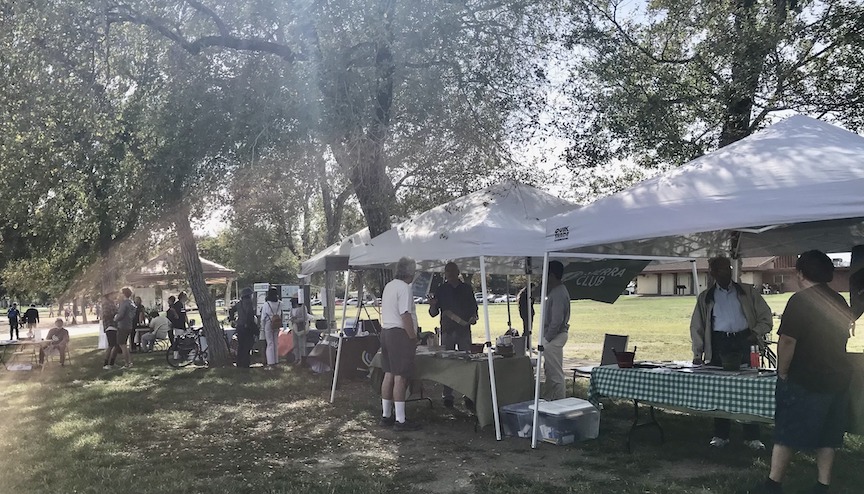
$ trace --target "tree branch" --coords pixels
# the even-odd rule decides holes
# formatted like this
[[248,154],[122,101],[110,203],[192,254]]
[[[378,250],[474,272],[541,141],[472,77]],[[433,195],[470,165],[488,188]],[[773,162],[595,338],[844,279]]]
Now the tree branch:
[[147,26],[156,31],[166,38],[176,43],[188,52],[197,56],[204,48],[213,47],[231,48],[239,51],[243,51],[274,54],[288,62],[306,59],[297,54],[288,46],[258,38],[242,38],[224,34],[207,36],[191,41],[187,40],[181,33],[166,26],[161,20],[136,13],[124,7],[118,7],[107,12],[108,23],[127,23]]

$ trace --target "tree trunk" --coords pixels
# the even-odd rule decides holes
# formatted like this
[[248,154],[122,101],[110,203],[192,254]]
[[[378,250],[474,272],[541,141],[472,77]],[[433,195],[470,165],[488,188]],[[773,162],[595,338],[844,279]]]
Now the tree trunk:
[[86,299],[83,297],[80,298],[80,304],[82,317],[82,321],[83,325],[88,323],[87,314],[87,308]]
[[719,147],[723,147],[750,135],[753,131],[752,124],[752,114],[760,79],[769,53],[776,48],[778,42],[777,29],[785,22],[787,11],[786,2],[775,2],[773,20],[773,24],[760,28],[756,10],[756,0],[737,0],[734,16],[734,27],[738,42],[733,53],[732,67],[724,119],[719,141]]
[[77,297],[73,296],[72,299],[72,318],[71,325],[77,325],[78,302],[78,301]]
[[196,242],[190,224],[188,207],[182,206],[174,219],[180,247],[180,251],[188,277],[188,281],[195,298],[204,329],[204,334],[207,339],[209,362],[212,367],[226,367],[231,365],[231,361],[224,335],[217,318],[214,300],[206,284]]

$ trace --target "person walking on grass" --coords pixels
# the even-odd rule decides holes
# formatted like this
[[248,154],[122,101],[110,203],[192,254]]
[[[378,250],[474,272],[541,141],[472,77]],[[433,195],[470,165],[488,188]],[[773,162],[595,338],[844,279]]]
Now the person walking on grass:
[[134,331],[135,306],[131,298],[133,293],[130,288],[124,287],[121,291],[123,298],[119,305],[117,313],[114,317],[117,329],[117,344],[114,350],[122,353],[125,361],[125,367],[130,369],[133,365],[129,348],[127,343],[131,335]]
[[110,292],[104,296],[102,304],[103,318],[102,322],[103,330],[106,334],[107,344],[103,365],[103,369],[108,370],[112,369],[114,365],[117,353],[118,336],[117,331],[118,331],[114,321],[118,308],[114,301],[114,297],[117,292]]
[[262,307],[259,319],[263,327],[266,343],[266,349],[265,351],[267,368],[274,368],[278,363],[278,355],[277,348],[278,338],[282,323],[281,319],[282,311],[282,306],[279,300],[278,292],[275,287],[271,287],[268,291],[265,299],[265,303]]
[[9,310],[7,312],[7,316],[9,321],[10,329],[10,340],[15,339],[15,340],[20,339],[19,330],[19,326],[20,312],[18,308],[16,303],[13,303]]
[[820,251],[812,250],[801,254],[795,264],[800,290],[789,299],[783,313],[778,333],[777,354],[777,373],[774,441],[769,474],[760,491],[771,494],[783,493],[782,483],[795,450],[810,450],[815,452],[817,481],[810,493],[828,493],[835,451],[843,445],[849,402],[849,386],[852,369],[847,357],[846,346],[853,323],[853,314],[843,297],[826,284],[833,280],[834,265],[830,258]]
[[35,304],[31,304],[29,308],[25,311],[24,316],[27,326],[28,332],[28,336],[32,338],[37,340],[41,339],[41,335],[37,331],[37,326],[40,321],[39,314]]
[[416,264],[414,260],[404,257],[397,262],[394,279],[385,286],[382,296],[381,309],[382,326],[381,345],[382,367],[385,373],[381,390],[383,415],[379,423],[383,427],[393,427],[398,431],[409,431],[419,429],[419,424],[406,419],[406,407],[407,389],[414,372],[414,364],[417,342],[417,319],[411,286],[416,272]]

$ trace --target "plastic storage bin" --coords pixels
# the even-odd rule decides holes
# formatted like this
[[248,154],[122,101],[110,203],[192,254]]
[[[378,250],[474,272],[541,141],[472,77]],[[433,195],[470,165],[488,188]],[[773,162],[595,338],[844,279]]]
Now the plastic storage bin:
[[533,407],[534,400],[507,405],[500,408],[502,429],[505,436],[531,438],[531,430],[533,423]]
[[[541,440],[560,445],[570,444],[579,441],[597,438],[599,433],[600,413],[598,409],[588,401],[575,398],[568,398],[560,400],[539,403],[538,432]],[[528,408],[533,413],[533,403],[529,402]]]

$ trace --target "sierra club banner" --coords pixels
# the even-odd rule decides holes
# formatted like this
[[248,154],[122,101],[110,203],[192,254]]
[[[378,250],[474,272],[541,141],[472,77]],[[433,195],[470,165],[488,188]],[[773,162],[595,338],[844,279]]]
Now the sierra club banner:
[[609,303],[614,303],[626,288],[629,283],[648,265],[650,261],[641,261],[608,259],[595,261],[570,261],[564,268],[563,282],[568,290],[572,300],[587,299]]

